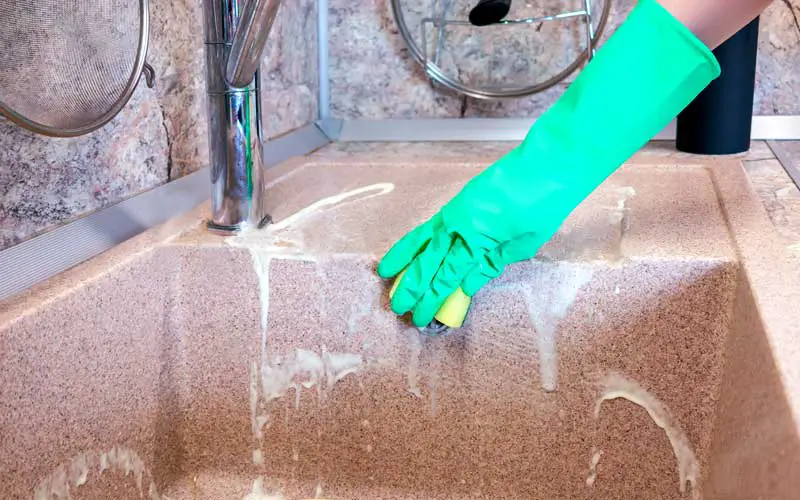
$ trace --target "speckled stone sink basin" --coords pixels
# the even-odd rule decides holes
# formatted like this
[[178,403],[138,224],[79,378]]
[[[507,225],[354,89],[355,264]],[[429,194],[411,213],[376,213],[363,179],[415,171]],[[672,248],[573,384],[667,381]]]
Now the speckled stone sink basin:
[[516,265],[476,296],[466,326],[443,337],[427,337],[386,310],[388,285],[374,275],[375,262],[396,238],[429,216],[486,163],[453,158],[424,162],[400,158],[380,160],[357,154],[349,158],[292,160],[271,171],[269,191],[275,226],[228,239],[208,234],[200,224],[207,207],[152,231],[0,305],[0,484],[3,499],[84,499],[245,500],[322,498],[335,499],[796,499],[800,486],[800,335],[800,274],[786,255],[736,161],[682,165],[650,156],[627,164],[583,204],[535,260]]

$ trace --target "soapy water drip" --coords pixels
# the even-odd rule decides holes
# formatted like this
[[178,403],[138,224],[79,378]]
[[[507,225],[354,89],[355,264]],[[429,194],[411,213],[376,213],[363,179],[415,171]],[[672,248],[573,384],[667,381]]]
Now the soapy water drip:
[[682,494],[686,493],[687,485],[691,486],[691,495],[693,500],[700,500],[700,467],[691,443],[679,424],[672,416],[664,404],[638,384],[616,373],[611,373],[602,380],[603,391],[597,400],[594,411],[594,419],[599,419],[603,402],[620,398],[625,399],[645,409],[655,424],[664,430],[671,445],[677,462],[679,481],[679,490]]
[[634,188],[629,186],[622,186],[613,190],[620,196],[616,206],[604,207],[610,211],[610,219],[612,223],[619,224],[621,225],[621,232],[624,233],[627,229],[627,214],[629,210],[627,203],[629,199],[636,195],[636,192]]
[[355,373],[365,364],[365,359],[359,354],[341,353],[331,353],[324,350],[321,356],[311,351],[304,349],[295,349],[285,357],[275,356],[272,361],[261,365],[261,385],[263,402],[269,403],[284,396],[289,390],[293,389],[298,393],[302,388],[309,389],[317,387],[319,399],[323,401],[329,398],[334,385],[348,375]]
[[266,359],[268,346],[267,337],[270,287],[269,278],[269,269],[273,258],[315,261],[312,256],[303,255],[301,242],[294,239],[282,240],[278,234],[293,227],[303,220],[325,209],[364,200],[392,192],[395,186],[391,183],[378,183],[351,190],[332,196],[321,199],[290,215],[281,220],[262,229],[255,229],[247,226],[238,234],[224,240],[230,246],[247,249],[251,256],[254,270],[258,279],[261,317],[261,355],[262,363]]
[[[361,355],[346,353],[331,353],[324,350],[321,356],[307,349],[295,349],[285,356],[276,356],[270,361],[263,364],[260,371],[260,394],[258,384],[251,386],[251,410],[256,407],[256,411],[251,414],[255,438],[260,449],[263,445],[264,428],[270,425],[269,414],[273,402],[282,398],[290,391],[294,391],[294,405],[297,410],[300,406],[300,394],[302,390],[316,388],[317,400],[321,403],[330,398],[335,384],[349,375],[355,373],[368,363]],[[261,404],[252,405],[253,399]],[[259,409],[264,412],[259,414]]]
[[315,498],[321,498],[322,496],[322,486],[321,481],[319,481],[316,486],[315,491]]
[[[265,442],[264,435],[270,424],[269,415],[275,402],[282,400],[290,391],[294,391],[292,401],[286,400],[283,409],[286,413],[286,425],[288,425],[290,406],[294,405],[295,409],[300,409],[300,391],[315,389],[320,410],[325,410],[324,402],[331,398],[335,384],[369,365],[370,361],[358,354],[328,352],[324,348],[321,355],[307,349],[295,349],[285,356],[273,356],[272,360],[261,366],[260,379],[260,387],[251,385],[251,402],[254,397],[258,402],[256,411],[253,415],[253,426],[257,447],[253,453],[253,465],[262,465]],[[253,490],[244,500],[283,500],[281,494],[266,494],[263,489],[263,482],[258,479],[254,483]],[[293,444],[292,451],[293,463],[299,462],[300,450]],[[317,456],[321,445],[322,428],[317,430]],[[321,487],[322,479],[320,474],[318,490]]]
[[274,224],[260,230],[245,227],[241,233],[230,237],[224,241],[231,246],[247,249],[251,255],[254,270],[258,278],[261,319],[261,357],[263,365],[267,357],[267,339],[270,285],[269,280],[269,269],[273,258],[315,261],[311,256],[298,255],[297,246],[276,244],[281,243],[276,234],[291,227],[295,224],[325,208],[367,199],[392,192],[395,184],[389,183],[377,183],[348,191],[319,200]]
[[592,487],[596,481],[597,475],[597,467],[599,463],[602,456],[602,450],[593,449],[592,457],[590,461],[589,472],[587,476],[586,483],[587,487]]
[[272,257],[267,252],[251,247],[250,252],[253,266],[258,278],[260,307],[260,316],[261,336],[260,351],[262,362],[268,355],[267,351],[268,345],[267,339],[270,285],[269,280],[269,269]]
[[422,341],[416,329],[410,328],[407,333],[410,351],[409,352],[409,362],[407,372],[407,391],[417,398],[422,398],[422,393],[419,384],[419,370],[420,358],[422,350]]
[[[94,477],[98,477],[109,471],[123,474],[125,478],[132,476],[139,491],[141,497],[150,500],[161,500],[151,473],[140,456],[132,449],[116,445],[103,453],[87,452],[77,455],[71,459],[68,465],[62,465],[57,468],[46,478],[39,482],[34,491],[34,500],[70,499],[75,491],[89,482]],[[149,477],[150,481],[146,493],[144,489],[144,478]]]
[[581,288],[591,281],[594,272],[591,268],[564,262],[554,264],[543,263],[541,271],[537,271],[535,281],[524,289],[530,319],[538,337],[539,366],[541,385],[544,391],[553,392],[557,390],[558,378],[557,329],[576,299]]
[[260,477],[256,479],[255,478],[252,488],[251,492],[246,495],[243,500],[285,500],[285,497],[280,493],[271,494],[267,494],[264,489],[264,481],[262,477]]
[[409,349],[409,355],[406,373],[407,382],[406,391],[419,399],[423,399],[423,391],[421,385],[422,378],[421,361],[423,352],[430,352],[431,358],[426,375],[428,380],[427,388],[429,395],[430,415],[435,419],[438,409],[438,398],[443,346],[441,337],[420,336],[417,328],[407,328],[406,337]]
[[321,199],[285,218],[278,222],[273,224],[270,228],[273,233],[290,227],[305,218],[325,208],[333,206],[340,206],[346,202],[351,203],[355,201],[360,201],[392,192],[395,187],[393,183],[377,183],[344,192],[340,194]]
[[260,249],[276,256],[282,256],[302,254],[302,243],[300,235],[286,230],[297,229],[301,227],[300,223],[309,218],[321,213],[330,208],[338,208],[347,205],[390,193],[394,190],[395,186],[391,183],[376,183],[347,191],[321,199],[276,222],[259,229],[246,225],[239,234],[234,235],[224,240],[231,246],[250,249]]
[[250,383],[249,387],[252,433],[254,441],[253,456],[252,458],[253,464],[257,466],[263,464],[263,427],[266,422],[259,413],[259,375],[258,368],[255,362],[251,362],[249,368]]
[[431,417],[435,418],[437,415],[437,407],[439,384],[439,380],[441,367],[442,345],[437,339],[432,339],[433,355],[430,378],[430,390],[431,394],[430,401],[430,409]]
[[[262,229],[245,227],[242,232],[225,240],[230,246],[248,249],[258,281],[259,292],[261,336],[260,341],[260,372],[253,362],[250,368],[250,390],[251,418],[255,443],[252,460],[256,466],[263,462],[263,428],[269,424],[269,403],[285,394],[290,388],[295,390],[295,408],[299,409],[301,388],[310,388],[317,384],[318,394],[322,397],[320,378],[325,377],[328,393],[337,381],[356,371],[363,361],[357,354],[323,354],[324,359],[309,351],[296,349],[287,361],[270,360],[268,333],[270,298],[269,270],[273,259],[294,259],[314,262],[314,257],[302,254],[302,245],[297,238],[283,238],[279,235],[312,215],[328,208],[354,202],[389,193],[394,190],[394,183],[378,183],[347,191],[339,194],[321,199],[285,218]],[[305,380],[299,381],[294,379],[305,376]],[[259,494],[254,483],[254,495]]]

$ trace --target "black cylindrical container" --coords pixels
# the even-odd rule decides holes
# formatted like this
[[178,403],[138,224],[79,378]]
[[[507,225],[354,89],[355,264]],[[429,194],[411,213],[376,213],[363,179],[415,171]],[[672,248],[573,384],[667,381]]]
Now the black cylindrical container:
[[697,98],[683,111],[678,115],[677,126],[676,146],[678,150],[689,153],[711,155],[735,154],[747,151],[750,146],[758,38],[759,18],[756,18],[716,49],[714,53],[721,67],[721,75],[699,94]]

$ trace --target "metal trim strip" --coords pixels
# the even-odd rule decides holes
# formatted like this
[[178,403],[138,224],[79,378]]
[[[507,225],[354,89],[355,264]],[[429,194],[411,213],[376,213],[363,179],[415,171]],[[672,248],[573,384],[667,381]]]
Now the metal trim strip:
[[800,165],[793,161],[788,152],[782,147],[778,141],[768,141],[767,144],[772,151],[778,161],[796,186],[800,189]]
[[[68,223],[11,247],[0,251],[0,301],[10,297],[98,255],[130,238],[191,210],[210,198],[209,168],[198,171]],[[316,124],[310,124],[264,144],[264,158],[266,166],[274,166],[293,156],[303,156],[331,142]]]
[[[344,120],[338,140],[344,142],[424,142],[453,141],[457,142],[470,141],[522,141],[535,120],[531,118],[444,118],[446,119],[368,120],[362,119]],[[800,115],[758,116],[753,117],[752,140],[800,140]],[[653,139],[658,140],[674,140],[676,132],[674,120]]]
[[316,124],[324,134],[328,137],[331,142],[338,141],[341,134],[342,129],[343,125],[343,120],[328,118],[318,120]]
[[192,209],[209,198],[209,174],[206,168],[184,177],[130,198],[110,207],[100,210],[6,249],[0,251],[0,300],[7,298],[89,259],[144,231]]
[[322,129],[315,123],[311,123],[293,131],[265,142],[263,145],[263,157],[265,166],[270,167],[274,166],[292,157],[299,156],[303,156],[329,144],[331,141]]
[[318,64],[318,119],[324,119],[329,118],[331,110],[330,100],[331,94],[330,90],[329,67],[329,51],[328,47],[329,35],[329,7],[328,0],[318,0],[317,5],[317,32]]

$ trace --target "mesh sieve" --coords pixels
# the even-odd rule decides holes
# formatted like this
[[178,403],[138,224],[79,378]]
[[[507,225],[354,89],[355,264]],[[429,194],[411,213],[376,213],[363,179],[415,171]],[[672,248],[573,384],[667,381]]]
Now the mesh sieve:
[[148,41],[148,0],[40,0],[36,1],[0,0],[0,113],[16,123],[41,134],[64,137],[82,135],[97,129],[112,119],[130,99],[143,71],[148,75],[148,85],[152,85],[152,69],[145,63]]

